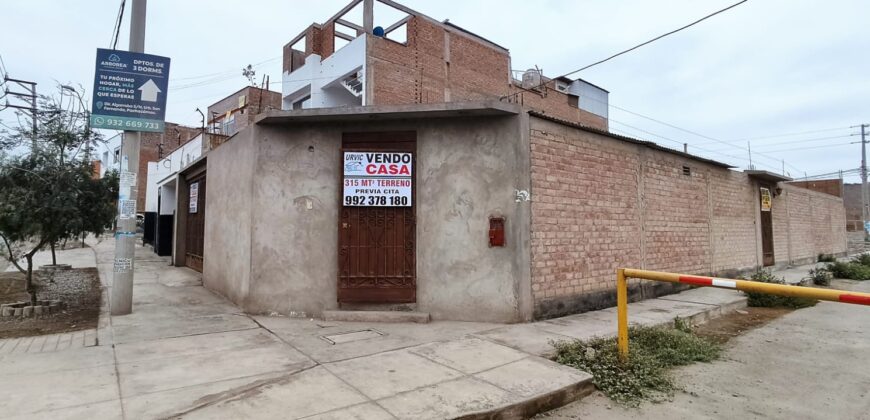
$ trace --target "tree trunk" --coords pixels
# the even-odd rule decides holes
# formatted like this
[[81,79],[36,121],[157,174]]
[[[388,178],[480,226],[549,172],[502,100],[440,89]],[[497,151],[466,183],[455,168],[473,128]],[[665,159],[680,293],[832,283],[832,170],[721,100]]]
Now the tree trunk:
[[55,247],[55,243],[53,240],[50,244],[51,253],[52,259],[52,265],[57,265],[56,258]]
[[33,284],[33,260],[32,262],[33,254],[28,254],[24,257],[26,258],[27,266],[25,281],[26,294],[27,292],[30,297],[31,305],[35,306],[37,302],[37,293],[35,288]]

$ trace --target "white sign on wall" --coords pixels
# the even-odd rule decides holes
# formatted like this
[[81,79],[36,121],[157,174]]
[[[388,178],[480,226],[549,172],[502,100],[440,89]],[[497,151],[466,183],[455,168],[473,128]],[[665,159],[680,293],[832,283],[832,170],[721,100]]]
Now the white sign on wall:
[[412,153],[402,152],[344,152],[343,206],[405,207],[412,207],[413,159]]
[[190,184],[189,201],[189,213],[198,213],[198,187],[199,182],[195,182]]

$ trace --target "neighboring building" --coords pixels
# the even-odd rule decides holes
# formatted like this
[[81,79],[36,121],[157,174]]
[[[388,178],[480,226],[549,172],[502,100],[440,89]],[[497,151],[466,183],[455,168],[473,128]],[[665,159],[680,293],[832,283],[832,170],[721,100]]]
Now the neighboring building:
[[440,22],[392,1],[354,0],[325,23],[313,24],[285,45],[283,56],[282,106],[284,110],[365,105],[388,105],[474,101],[496,99],[517,103],[555,117],[605,130],[608,126],[608,92],[588,82],[564,78],[551,79],[544,77],[539,70],[512,71],[509,50],[448,21]]
[[847,230],[851,232],[863,232],[863,219],[862,204],[861,183],[855,184],[845,184],[843,190],[843,196],[846,212]]
[[94,157],[98,163],[99,168],[94,168],[99,171],[99,177],[102,178],[106,172],[111,170],[120,171],[120,158],[121,144],[123,133],[120,132],[102,142],[98,143],[94,148]]
[[[615,304],[615,271],[619,266],[726,277],[764,267],[814,262],[819,253],[842,255],[847,251],[843,199],[787,184],[790,179],[763,171],[736,171],[728,165],[558,118],[514,104],[496,101],[362,106],[268,112],[179,175],[176,227],[187,229],[177,233],[174,263],[203,269],[203,285],[231,299],[248,312],[316,316],[331,310],[417,310],[437,319],[498,322],[528,321],[603,308]],[[349,174],[382,166],[353,164],[363,156],[370,161],[408,162],[406,179],[381,181]],[[671,284],[631,281],[632,301],[675,291]],[[367,196],[342,192],[363,178]]]
[[145,210],[146,214],[154,214],[155,222],[153,228],[153,247],[156,254],[163,256],[172,254],[172,240],[176,197],[175,190],[175,178],[177,173],[197,160],[202,155],[204,138],[210,134],[201,133],[158,162],[149,162],[146,188],[146,199]]
[[225,136],[232,136],[252,123],[255,116],[270,109],[281,109],[281,94],[270,90],[251,86],[247,86],[224,98],[208,107],[208,115],[209,121],[208,132]]

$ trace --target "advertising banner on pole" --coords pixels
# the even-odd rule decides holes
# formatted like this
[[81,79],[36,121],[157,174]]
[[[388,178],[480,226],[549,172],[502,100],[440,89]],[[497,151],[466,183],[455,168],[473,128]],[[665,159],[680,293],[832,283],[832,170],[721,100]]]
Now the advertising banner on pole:
[[411,153],[401,152],[393,152],[374,151],[370,152],[344,152],[343,206],[403,207],[412,207],[413,169],[413,157]]
[[131,131],[154,132],[163,132],[167,96],[170,59],[166,57],[118,50],[97,49],[95,77],[92,100],[91,127]]

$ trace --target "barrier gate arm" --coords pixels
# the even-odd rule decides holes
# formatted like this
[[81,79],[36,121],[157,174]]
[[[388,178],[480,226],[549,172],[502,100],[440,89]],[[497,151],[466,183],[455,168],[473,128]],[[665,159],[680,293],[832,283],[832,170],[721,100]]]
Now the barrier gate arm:
[[617,342],[620,356],[624,361],[628,356],[628,317],[627,278],[634,278],[675,283],[681,283],[695,286],[712,287],[793,297],[798,297],[829,301],[870,306],[870,294],[840,290],[777,284],[743,280],[729,279],[635,269],[619,268],[617,272],[617,297],[618,331]]

